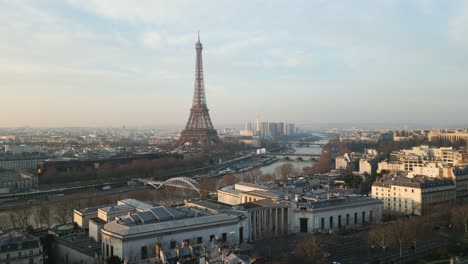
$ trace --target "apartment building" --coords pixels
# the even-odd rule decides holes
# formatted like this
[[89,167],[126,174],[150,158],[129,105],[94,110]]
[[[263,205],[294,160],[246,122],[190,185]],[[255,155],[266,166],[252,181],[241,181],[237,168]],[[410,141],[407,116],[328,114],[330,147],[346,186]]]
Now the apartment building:
[[432,207],[443,204],[451,206],[455,204],[456,198],[456,187],[453,180],[446,178],[434,178],[423,176],[418,176],[411,178],[400,176],[395,177],[389,177],[375,182],[372,186],[372,197],[383,201],[383,209],[387,211],[409,215],[421,215],[425,213]]

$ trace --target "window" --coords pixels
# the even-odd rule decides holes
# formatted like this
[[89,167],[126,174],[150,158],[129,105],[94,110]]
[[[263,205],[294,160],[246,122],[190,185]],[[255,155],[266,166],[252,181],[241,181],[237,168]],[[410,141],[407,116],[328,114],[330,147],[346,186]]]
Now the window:
[[197,240],[197,244],[202,244],[203,242],[203,241],[202,237],[198,237]]
[[10,259],[10,254],[8,253],[6,257],[8,259]]
[[215,235],[210,235],[210,242],[216,241],[215,240]]
[[329,228],[332,229],[333,227],[333,216],[330,216],[329,221]]
[[372,210],[370,211],[369,220],[371,222],[373,222],[373,211]]
[[308,218],[300,218],[300,232],[305,233],[309,232],[308,231]]
[[365,221],[365,212],[362,212],[362,222],[364,225]]
[[354,214],[354,224],[356,225],[358,222],[358,218],[357,220],[358,215],[356,211]]
[[346,214],[346,225],[349,225],[349,218],[350,218],[349,214]]
[[22,256],[22,252],[18,252],[18,256],[21,257]]
[[33,250],[31,250],[29,251],[30,255],[33,255]]
[[29,261],[30,264],[33,264],[34,262],[33,258],[30,258]]
[[111,246],[110,255],[111,256],[115,255],[114,254],[114,250],[113,246]]
[[110,245],[106,244],[106,256],[109,256],[109,246]]
[[325,229],[325,219],[323,216],[321,219],[321,228],[322,230]]
[[226,233],[222,233],[222,242],[226,242],[227,238],[227,234]]
[[146,246],[142,246],[144,247],[141,247],[141,259],[147,259],[148,257],[147,247]]
[[170,243],[170,247],[171,249],[175,249],[176,247],[176,241],[171,241]]

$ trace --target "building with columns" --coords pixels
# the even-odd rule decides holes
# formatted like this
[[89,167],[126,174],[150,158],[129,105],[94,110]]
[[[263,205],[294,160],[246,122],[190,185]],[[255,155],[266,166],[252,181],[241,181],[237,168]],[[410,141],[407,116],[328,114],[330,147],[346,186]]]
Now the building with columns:
[[289,233],[290,213],[290,208],[288,203],[277,203],[267,199],[255,201],[242,204],[241,207],[246,211],[248,218],[248,223],[250,232],[249,237],[249,241],[253,241],[261,239],[284,236]]
[[218,201],[225,201],[232,205],[238,204],[238,208],[244,208],[249,220],[250,240],[252,241],[270,236],[275,237],[290,233],[309,232],[331,232],[343,229],[355,229],[367,225],[376,223],[380,223],[382,212],[382,201],[368,197],[358,196],[339,196],[337,197],[329,195],[327,199],[309,199],[305,196],[297,195],[293,195],[284,190],[269,188],[258,184],[242,183],[238,183],[233,186],[228,186],[221,189],[218,193]]

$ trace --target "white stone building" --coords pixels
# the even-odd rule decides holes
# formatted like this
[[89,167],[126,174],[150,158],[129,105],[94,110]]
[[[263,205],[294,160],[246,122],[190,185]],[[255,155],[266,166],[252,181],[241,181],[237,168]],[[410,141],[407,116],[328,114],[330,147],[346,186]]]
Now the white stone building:
[[296,208],[291,211],[291,224],[292,228],[291,232],[296,233],[332,232],[342,229],[357,229],[364,226],[372,224],[380,223],[382,212],[382,202],[376,199],[360,196],[354,197],[341,197],[309,203],[298,203]]
[[103,226],[101,231],[102,251],[104,258],[114,255],[122,258],[126,257],[130,262],[156,256],[155,245],[160,244],[162,248],[173,249],[177,247],[184,247],[193,244],[200,244],[212,241],[217,241],[225,243],[238,243],[248,236],[248,227],[246,219],[243,213],[234,214],[226,213],[214,215],[204,213],[203,211],[192,208],[182,208],[178,209],[161,206],[149,209],[119,217]]

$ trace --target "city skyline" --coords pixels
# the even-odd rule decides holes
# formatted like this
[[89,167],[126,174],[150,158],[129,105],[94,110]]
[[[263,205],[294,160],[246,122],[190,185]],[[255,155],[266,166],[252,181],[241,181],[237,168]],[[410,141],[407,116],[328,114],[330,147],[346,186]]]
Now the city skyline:
[[296,5],[277,2],[267,6],[266,2],[233,3],[208,1],[201,3],[180,2],[172,3],[152,1],[135,3],[130,1],[72,1],[1,2],[0,17],[0,71],[2,97],[0,127],[30,126],[35,127],[96,126],[184,126],[193,94],[194,60],[193,46],[197,39],[197,29],[201,30],[204,52],[207,99],[213,121],[217,128],[227,124],[243,124],[259,114],[266,120],[285,120],[298,124],[402,124],[426,124],[434,127],[466,124],[463,114],[467,111],[468,29],[468,3],[461,1],[440,2],[432,1],[363,1],[362,5],[345,2],[310,1]]

